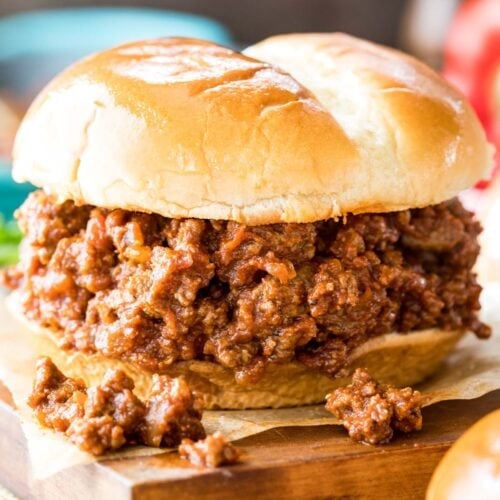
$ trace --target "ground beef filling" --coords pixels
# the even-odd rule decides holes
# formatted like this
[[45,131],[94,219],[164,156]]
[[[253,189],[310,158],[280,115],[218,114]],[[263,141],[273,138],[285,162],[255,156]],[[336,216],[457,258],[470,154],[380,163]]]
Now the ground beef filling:
[[28,404],[34,411],[36,417],[42,425],[63,433],[75,444],[84,451],[97,455],[132,444],[143,444],[156,447],[165,446],[176,446],[184,439],[200,440],[206,436],[201,421],[201,412],[186,382],[181,378],[172,379],[164,375],[155,375],[148,399],[144,402],[134,395],[134,382],[121,370],[108,370],[100,384],[94,387],[87,388],[83,381],[66,377],[53,363],[49,358],[41,358],[37,364],[33,390],[28,399]]
[[238,462],[240,455],[240,451],[229,442],[221,432],[217,431],[212,435],[208,435],[205,439],[195,442],[189,439],[183,439],[179,447],[179,453],[181,457],[188,460],[195,466],[206,468],[215,468],[224,465],[229,465]]
[[481,227],[456,199],[426,208],[383,214],[365,214],[307,224],[282,224],[247,226],[233,222],[195,219],[170,219],[152,214],[75,205],[72,201],[59,204],[41,191],[32,194],[16,214],[24,234],[19,265],[4,274],[4,282],[19,290],[26,316],[57,333],[62,348],[102,354],[131,362],[156,373],[177,361],[198,359],[216,362],[235,371],[241,383],[257,381],[267,364],[298,360],[309,367],[334,375],[344,368],[350,351],[371,337],[394,331],[405,332],[432,327],[473,330],[479,337],[487,337],[490,330],[477,319],[480,288],[471,269],[479,251],[477,237]]
[[351,385],[337,389],[327,397],[326,409],[340,420],[353,440],[367,444],[382,444],[391,440],[394,430],[406,433],[422,429],[422,420],[421,407],[422,399],[420,393],[408,387],[400,389],[390,385],[380,384],[372,378],[365,369],[358,369],[354,372]]

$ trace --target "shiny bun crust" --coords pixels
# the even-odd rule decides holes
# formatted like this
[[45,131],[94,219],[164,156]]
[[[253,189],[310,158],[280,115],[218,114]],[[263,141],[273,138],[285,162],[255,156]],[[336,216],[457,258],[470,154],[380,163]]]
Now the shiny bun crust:
[[500,498],[500,410],[496,410],[480,420],[464,433],[446,454],[435,470],[427,491],[426,500],[466,500],[470,499],[491,500],[496,500]]
[[434,204],[450,198],[487,174],[492,154],[474,112],[464,98],[428,67],[401,53],[344,35],[302,35],[276,36],[246,50],[244,55],[211,43],[191,39],[169,38],[131,43],[88,57],[62,73],[39,95],[23,121],[15,142],[14,178],[19,181],[29,181],[59,198],[106,207],[157,213],[167,217],[187,217],[234,220],[242,223],[309,222],[352,213],[391,211]]
[[246,49],[244,53],[279,66],[307,87],[332,115],[355,146],[359,160],[355,170],[350,172],[344,170],[335,183],[341,186],[338,197],[342,212],[382,212],[434,204],[450,198],[489,174],[492,165],[493,147],[487,143],[484,132],[475,113],[465,98],[432,69],[414,58],[398,51],[340,33],[328,34],[295,34],[272,37]]
[[[196,360],[175,363],[164,373],[173,376],[183,376],[206,409],[238,409],[290,407],[320,403],[324,401],[326,394],[337,387],[350,383],[350,377],[355,368],[364,367],[379,381],[402,387],[419,383],[435,373],[463,335],[462,331],[445,331],[437,329],[429,329],[403,334],[392,333],[370,339],[352,352],[344,377],[332,378],[316,371],[311,370],[296,362],[270,366],[258,383],[242,385],[236,383],[233,372],[216,363]],[[53,332],[27,319],[21,312],[16,292],[8,297],[7,306],[18,322],[32,338],[32,342],[40,356],[49,356],[66,375],[83,378],[88,385],[96,385],[101,381],[107,368],[120,368],[133,378],[138,396],[145,398],[151,386],[152,374],[130,363],[106,357],[101,354],[88,354],[61,350],[57,345]]]

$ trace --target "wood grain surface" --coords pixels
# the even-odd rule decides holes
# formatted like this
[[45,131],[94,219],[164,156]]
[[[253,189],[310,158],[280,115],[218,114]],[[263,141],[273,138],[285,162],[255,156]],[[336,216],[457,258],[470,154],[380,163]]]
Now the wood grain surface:
[[310,498],[418,499],[424,497],[425,489],[435,466],[446,450],[467,428],[484,415],[500,407],[500,390],[476,400],[443,402],[424,409],[424,431],[410,436],[400,436],[390,444],[382,447],[368,447],[351,442],[340,427],[334,426],[280,428],[238,441],[238,445],[244,452],[241,464],[215,470],[199,470],[180,459],[176,453],[167,453],[153,457],[116,460],[76,467],[62,472],[45,481],[31,481],[25,440],[6,389],[0,389],[0,483],[23,499],[77,500],[82,499],[142,499],[153,500],[167,498],[183,499]]

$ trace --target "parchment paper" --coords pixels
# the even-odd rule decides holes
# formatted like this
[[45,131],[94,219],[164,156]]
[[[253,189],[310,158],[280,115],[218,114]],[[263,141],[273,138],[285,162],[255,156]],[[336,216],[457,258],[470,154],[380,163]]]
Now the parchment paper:
[[[0,307],[0,378],[12,393],[27,439],[34,478],[42,479],[74,465],[96,461],[95,457],[80,451],[62,436],[52,431],[43,429],[34,421],[26,400],[31,390],[37,353],[19,323],[14,320],[2,301]],[[439,373],[419,387],[424,395],[426,405],[449,399],[472,399],[500,388],[500,282],[486,285],[482,295],[483,311],[482,318],[493,327],[493,337],[486,341],[480,341],[471,334],[465,336]],[[278,427],[339,424],[322,406],[313,406],[275,410],[205,411],[203,421],[208,434],[220,429],[232,441]],[[123,457],[152,455],[169,451],[143,447],[136,447],[111,455],[106,455],[105,459]]]

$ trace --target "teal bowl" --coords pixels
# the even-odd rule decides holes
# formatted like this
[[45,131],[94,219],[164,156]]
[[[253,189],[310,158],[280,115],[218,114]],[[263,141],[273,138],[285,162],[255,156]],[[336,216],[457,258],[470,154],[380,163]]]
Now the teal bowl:
[[[226,45],[232,45],[232,39],[229,31],[221,24],[211,19],[201,16],[171,11],[139,8],[99,7],[95,8],[71,8],[36,11],[0,18],[0,92],[13,96],[27,105],[34,97],[54,76],[71,63],[91,53],[129,41],[166,36],[182,36],[206,39]],[[4,218],[10,218],[15,208],[20,205],[28,193],[34,189],[31,185],[14,183],[10,176],[10,166],[0,159],[0,212]]]
[[32,191],[36,188],[28,183],[17,183],[13,181],[10,171],[10,167],[7,163],[0,161],[0,222],[3,220],[10,220],[13,216],[14,211],[19,207],[31,191]]

